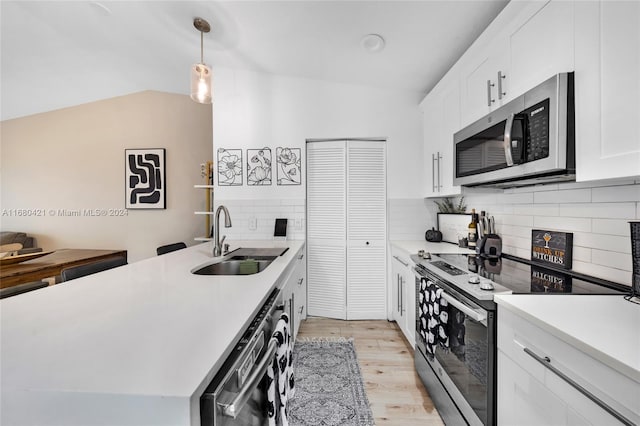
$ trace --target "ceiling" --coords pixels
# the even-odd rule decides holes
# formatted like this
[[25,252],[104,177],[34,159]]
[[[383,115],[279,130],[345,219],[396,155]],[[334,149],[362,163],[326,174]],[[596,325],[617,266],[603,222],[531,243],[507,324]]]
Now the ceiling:
[[[205,63],[215,66],[252,70],[269,73],[400,90],[414,91],[426,94],[506,5],[507,0],[443,1],[422,0],[406,1],[268,1],[58,1],[0,1],[1,119],[8,119],[144,90],[153,90],[189,94],[189,66],[200,59],[200,33],[192,26],[193,18],[199,16],[208,20],[213,30],[204,37]],[[385,50],[375,53],[367,52],[361,45],[362,36],[378,32],[386,41]]]

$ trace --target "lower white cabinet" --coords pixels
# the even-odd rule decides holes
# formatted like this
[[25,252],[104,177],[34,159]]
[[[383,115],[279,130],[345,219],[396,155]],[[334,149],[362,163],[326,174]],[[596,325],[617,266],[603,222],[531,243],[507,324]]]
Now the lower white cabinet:
[[580,391],[580,387],[610,408],[635,424],[640,423],[640,415],[638,411],[638,384],[634,381],[503,307],[498,305],[498,425],[514,425],[592,425],[596,426],[625,424]]
[[281,303],[284,307],[284,311],[288,314],[291,322],[290,328],[292,337],[295,340],[302,320],[306,319],[306,269],[305,248],[304,244],[298,252],[293,263],[286,274],[285,282],[281,289]]
[[391,282],[392,317],[396,322],[400,328],[408,342],[415,348],[415,281],[413,273],[411,269],[411,262],[408,255],[404,251],[392,247],[391,269],[392,273]]

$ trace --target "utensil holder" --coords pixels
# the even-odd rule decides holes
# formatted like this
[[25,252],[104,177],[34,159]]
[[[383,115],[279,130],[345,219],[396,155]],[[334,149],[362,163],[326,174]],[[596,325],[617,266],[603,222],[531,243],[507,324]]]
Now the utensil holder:
[[632,297],[640,297],[640,222],[630,222],[632,258]]

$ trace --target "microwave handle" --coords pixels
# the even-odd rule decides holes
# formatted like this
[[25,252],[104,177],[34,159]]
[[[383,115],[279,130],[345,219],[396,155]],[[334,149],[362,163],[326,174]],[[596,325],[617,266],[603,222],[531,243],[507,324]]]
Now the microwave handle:
[[506,164],[510,167],[514,165],[512,154],[511,143],[511,132],[515,116],[512,112],[507,119],[506,122],[504,137],[504,143],[503,145],[505,153]]

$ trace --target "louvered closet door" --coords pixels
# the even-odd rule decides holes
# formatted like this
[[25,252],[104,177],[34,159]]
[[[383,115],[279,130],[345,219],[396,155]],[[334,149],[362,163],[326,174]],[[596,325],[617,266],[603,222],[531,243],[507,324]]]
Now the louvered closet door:
[[345,142],[315,142],[307,144],[307,292],[307,315],[346,319],[346,184],[345,179],[346,163]]
[[387,319],[386,298],[387,291],[386,280],[386,170],[385,143],[372,141],[349,141],[347,145],[347,291],[347,319]]

